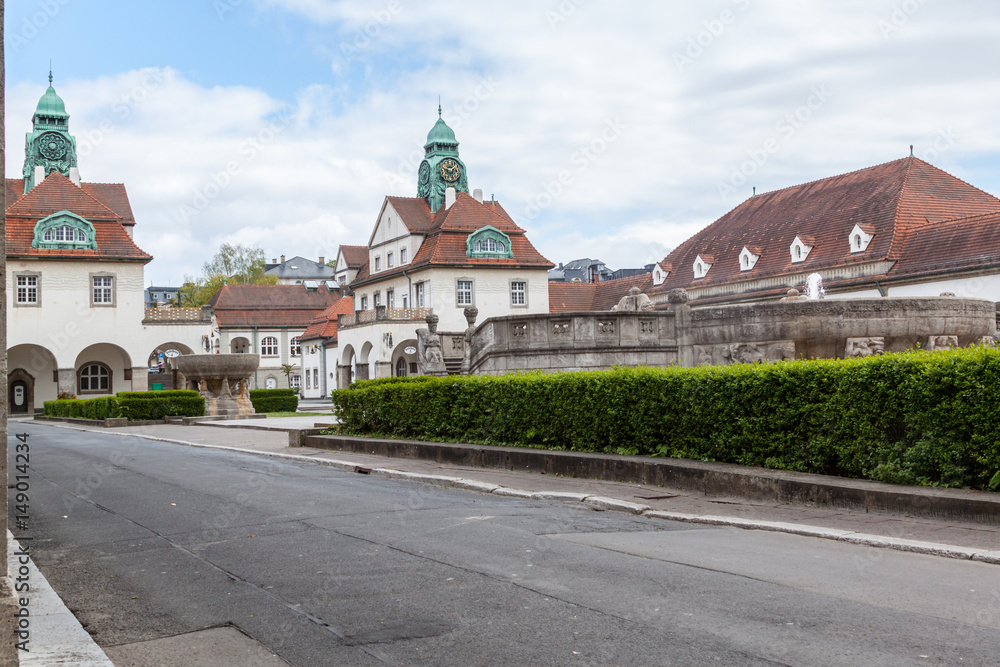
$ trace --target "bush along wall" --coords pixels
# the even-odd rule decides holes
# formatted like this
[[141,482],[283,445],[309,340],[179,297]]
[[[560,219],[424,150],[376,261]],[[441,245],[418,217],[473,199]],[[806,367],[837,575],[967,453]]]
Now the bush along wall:
[[1000,350],[978,347],[930,353],[914,352],[851,360],[815,360],[699,368],[626,368],[600,372],[459,377],[376,384],[358,384],[358,388],[333,392],[334,410],[346,430],[360,434],[697,459],[899,483],[994,489],[1000,488]]
[[171,390],[173,391],[120,392],[117,397],[121,410],[121,416],[133,421],[159,420],[167,416],[203,416],[205,412],[205,399],[197,391],[189,390]]
[[43,402],[43,416],[101,420],[122,417],[117,397],[110,396],[90,399],[63,399]]
[[254,390],[250,390],[250,399],[256,413],[281,412],[293,412],[297,410],[298,402],[298,396],[294,389],[258,389]]

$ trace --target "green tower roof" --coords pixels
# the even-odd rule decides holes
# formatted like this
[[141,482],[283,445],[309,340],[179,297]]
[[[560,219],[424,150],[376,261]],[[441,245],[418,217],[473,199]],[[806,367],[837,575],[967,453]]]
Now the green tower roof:
[[51,85],[50,85],[39,101],[36,111],[36,115],[60,117],[68,117],[65,108],[64,101],[59,96]]
[[427,145],[438,143],[449,143],[456,144],[458,143],[454,132],[440,116],[438,120],[427,136]]

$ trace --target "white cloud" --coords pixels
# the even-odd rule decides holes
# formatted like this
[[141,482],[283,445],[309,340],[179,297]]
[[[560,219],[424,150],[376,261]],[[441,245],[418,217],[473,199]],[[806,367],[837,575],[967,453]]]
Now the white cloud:
[[[304,82],[296,99],[281,100],[251,87],[202,87],[172,69],[133,71],[60,84],[78,140],[96,144],[80,161],[85,180],[126,181],[138,219],[137,241],[156,257],[146,278],[170,283],[197,271],[221,241],[254,241],[264,246],[268,255],[334,255],[333,245],[366,241],[384,194],[414,195],[417,160],[441,93],[446,117],[458,133],[471,184],[500,199],[545,256],[556,262],[596,255],[614,268],[646,264],[750,195],[856,169],[904,156],[913,143],[918,154],[989,191],[1000,192],[1000,126],[994,118],[1000,97],[994,65],[1000,58],[997,21],[986,2],[919,3],[916,11],[899,15],[893,1],[817,3],[717,0],[713,2],[645,4],[639,9],[589,1],[482,3],[364,3],[315,0],[259,0],[261,12],[291,11],[312,21],[327,59],[336,77],[332,82]],[[41,89],[17,83],[8,90],[8,146],[20,146]],[[218,193],[212,178],[234,164],[238,171]],[[10,149],[7,172],[19,173],[22,156]],[[611,141],[606,133],[609,121],[623,128]],[[113,131],[94,135],[108,119]]]

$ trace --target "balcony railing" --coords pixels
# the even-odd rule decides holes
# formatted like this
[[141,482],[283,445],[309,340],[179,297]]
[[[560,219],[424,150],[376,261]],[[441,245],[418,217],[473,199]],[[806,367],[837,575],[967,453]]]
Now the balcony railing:
[[379,306],[372,310],[357,311],[353,314],[342,314],[338,316],[338,329],[365,325],[378,322],[389,321],[401,321],[422,322],[434,311],[430,308],[388,308],[384,306]]
[[145,307],[143,322],[148,323],[211,322],[211,309],[198,307],[197,308],[187,307]]

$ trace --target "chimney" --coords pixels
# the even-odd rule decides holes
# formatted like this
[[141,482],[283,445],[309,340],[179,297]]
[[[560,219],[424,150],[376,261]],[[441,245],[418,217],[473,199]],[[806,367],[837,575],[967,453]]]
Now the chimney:
[[483,201],[483,190],[481,189],[475,189],[473,192],[474,199],[478,202],[482,203]]
[[325,265],[325,257],[323,256],[319,256],[318,261],[319,264],[321,265]]
[[454,187],[447,187],[445,193],[445,208],[448,209],[455,203],[456,199],[456,191]]
[[272,264],[276,264],[278,263],[276,258],[272,258]]
[[280,258],[281,263],[284,264],[285,262],[285,255],[281,255]]
[[69,178],[74,185],[81,188],[81,179],[78,167],[71,167],[69,170]]

